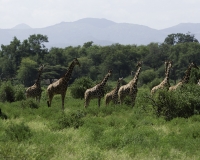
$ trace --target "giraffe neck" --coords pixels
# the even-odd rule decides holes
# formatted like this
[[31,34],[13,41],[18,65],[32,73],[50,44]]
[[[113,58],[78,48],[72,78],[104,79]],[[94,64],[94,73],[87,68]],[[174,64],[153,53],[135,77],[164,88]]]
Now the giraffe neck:
[[141,70],[141,66],[140,66],[135,74],[134,78],[130,81],[130,84],[131,86],[137,84],[138,78]]
[[116,88],[118,90],[120,87],[121,82],[118,80]]
[[41,82],[40,76],[41,78],[41,73],[39,73],[38,77],[35,83],[37,86],[40,86],[40,80]]
[[170,64],[169,64],[166,71],[166,77],[165,78],[167,82],[169,81],[169,77],[171,66]]
[[73,69],[74,68],[76,64],[73,62],[72,62],[64,76],[66,82],[68,82],[71,76]]
[[184,77],[182,81],[182,83],[188,83],[189,81],[191,71],[192,67],[193,66],[189,66],[189,68],[188,68]]
[[100,83],[99,85],[102,87],[104,87],[110,75],[110,73],[108,73]]

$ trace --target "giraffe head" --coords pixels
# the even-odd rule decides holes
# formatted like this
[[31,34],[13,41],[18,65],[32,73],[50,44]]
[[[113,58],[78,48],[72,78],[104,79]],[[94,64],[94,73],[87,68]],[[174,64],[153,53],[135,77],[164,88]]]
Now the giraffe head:
[[123,78],[124,77],[120,78],[119,77],[118,82],[122,83],[123,82]]
[[109,70],[108,73],[109,76],[111,76],[112,72],[112,70]]
[[143,63],[143,61],[139,61],[136,66],[137,67],[141,67]]
[[74,64],[79,66],[80,68],[80,64],[77,58],[73,58],[75,59],[73,60]]
[[192,68],[194,68],[199,69],[197,65],[193,62],[190,64],[191,69]]
[[43,63],[43,66],[42,64],[38,70],[38,72],[42,72],[45,66]]

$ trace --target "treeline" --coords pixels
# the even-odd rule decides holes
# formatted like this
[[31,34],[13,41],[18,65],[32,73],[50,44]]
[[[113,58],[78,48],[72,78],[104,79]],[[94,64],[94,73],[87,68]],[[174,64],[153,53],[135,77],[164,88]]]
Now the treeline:
[[[198,66],[200,63],[200,44],[191,33],[184,34],[177,33],[177,34],[168,35],[163,43],[151,43],[147,45],[142,45],[138,46],[133,44],[129,45],[114,44],[109,46],[101,46],[93,44],[93,42],[87,42],[80,46],[70,46],[63,48],[52,47],[51,49],[46,48],[45,43],[48,43],[48,37],[40,34],[32,35],[22,42],[15,37],[12,40],[9,45],[1,45],[0,54],[0,76],[1,80],[15,79],[26,86],[32,85],[37,77],[37,70],[42,63],[46,65],[43,75],[43,79],[48,79],[51,81],[58,78],[64,74],[74,57],[78,58],[82,66],[74,70],[72,78],[70,82],[73,82],[75,78],[88,77],[95,81],[99,80],[106,74],[109,69],[113,69],[113,73],[111,79],[116,80],[120,77],[125,77],[130,76],[132,72],[135,72],[136,68],[135,68],[137,61],[143,61],[143,66],[140,78],[140,84],[147,84],[164,77],[164,60],[173,60],[173,68],[169,78],[173,81],[173,83],[182,78],[190,62],[195,62]],[[199,76],[199,71],[193,71],[191,81],[196,83]]]

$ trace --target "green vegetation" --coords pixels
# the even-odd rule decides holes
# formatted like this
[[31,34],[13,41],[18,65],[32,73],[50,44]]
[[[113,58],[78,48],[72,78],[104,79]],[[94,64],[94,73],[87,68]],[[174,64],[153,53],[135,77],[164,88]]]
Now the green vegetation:
[[[93,42],[87,42],[81,46],[61,48],[52,48],[48,50],[43,43],[48,43],[48,37],[41,35],[31,35],[28,39],[21,42],[15,37],[9,45],[2,45],[0,52],[0,141],[0,159],[50,159],[54,160],[71,159],[128,159],[200,159],[200,155],[199,151],[200,145],[200,86],[197,85],[197,81],[200,77],[200,70],[192,70],[189,83],[173,92],[169,92],[165,90],[158,91],[154,96],[150,96],[150,89],[161,82],[164,76],[164,60],[173,60],[173,68],[170,74],[170,83],[173,85],[182,78],[190,62],[195,62],[198,66],[200,63],[200,45],[193,35],[187,34],[173,34],[168,36],[163,44],[153,43],[146,46],[126,45],[114,44],[110,46],[101,46],[93,45]],[[124,77],[124,84],[128,83],[133,77],[130,72],[135,73],[135,65],[141,59],[144,63],[138,82],[138,92],[135,105],[132,109],[130,105],[130,99],[125,99],[125,104],[121,106],[112,104],[105,106],[104,98],[102,98],[101,107],[97,108],[97,99],[91,100],[90,104],[86,110],[84,107],[83,93],[86,89],[99,82],[108,70],[112,68],[113,72],[105,88],[105,93],[112,89],[116,84],[116,80],[120,77]],[[51,82],[55,79],[60,78],[65,72],[74,57],[78,57],[81,64],[80,68],[76,67],[70,80],[65,101],[65,111],[61,110],[61,95],[54,95],[51,107],[47,107],[47,96],[46,89],[48,84],[42,80],[42,95],[40,103],[36,102],[35,99],[25,99],[24,93],[26,88],[33,84],[37,76],[37,70],[40,64],[46,64],[42,78]]]
[[[60,96],[55,96],[53,105],[48,109],[45,97],[39,104],[34,100],[30,100],[19,101],[11,103],[7,102],[0,104],[2,112],[7,115],[7,119],[2,118],[0,121],[0,158],[3,159],[75,159],[199,159],[200,155],[199,151],[200,143],[200,122],[199,109],[200,99],[199,101],[200,92],[195,92],[200,90],[188,86],[181,92],[190,92],[197,97],[180,100],[178,98],[184,94],[178,91],[175,98],[170,99],[165,91],[160,92],[161,96],[165,96],[170,103],[174,103],[174,106],[170,105],[168,113],[164,107],[160,115],[156,114],[156,106],[152,105],[150,99],[144,98],[149,94],[149,89],[139,89],[138,95],[136,99],[136,104],[134,108],[128,105],[118,106],[111,105],[107,106],[103,105],[99,108],[97,106],[97,100],[92,100],[90,106],[84,110],[84,100],[74,99],[68,94],[66,98],[66,108],[63,113],[61,109],[61,100]],[[185,107],[182,111],[188,107],[186,113],[187,118],[176,112],[181,106]],[[169,112],[175,117],[169,121],[166,117]],[[190,109],[195,106],[196,107],[192,115],[188,116]],[[194,105],[186,106],[189,102]],[[155,99],[157,103],[160,99],[158,95],[158,99]],[[34,103],[37,107],[32,107]],[[44,91],[43,97],[46,96]],[[159,104],[162,104],[161,99]]]

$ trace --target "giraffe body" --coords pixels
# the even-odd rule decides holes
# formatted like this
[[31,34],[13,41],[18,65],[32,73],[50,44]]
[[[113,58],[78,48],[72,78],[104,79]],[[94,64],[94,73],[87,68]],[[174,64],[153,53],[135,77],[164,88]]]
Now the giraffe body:
[[66,94],[67,89],[69,80],[70,80],[72,72],[75,66],[75,65],[79,65],[80,67],[80,64],[77,58],[75,58],[70,65],[65,75],[59,79],[55,82],[49,85],[47,89],[47,92],[49,99],[47,102],[49,108],[51,105],[52,100],[54,96],[54,95],[59,94],[61,94],[62,102],[62,108],[64,111],[64,101]]
[[137,84],[139,76],[139,75],[141,71],[142,62],[138,62],[137,67],[138,67],[137,72],[136,72],[134,77],[128,84],[121,86],[118,92],[118,95],[120,103],[122,106],[125,97],[128,96],[132,97],[131,98],[132,108],[135,104],[135,100],[137,95],[138,90],[137,88]]
[[170,86],[169,80],[169,76],[172,65],[172,62],[170,61],[166,61],[165,64],[165,77],[163,81],[158,85],[152,88],[151,93],[152,96],[157,90],[166,88],[168,90]]
[[32,86],[28,88],[27,89],[25,94],[26,96],[26,98],[35,98],[36,100],[36,101],[40,102],[41,96],[42,91],[40,83],[41,81],[41,76],[44,66],[44,65],[40,67],[38,71],[39,72],[38,77],[35,84]]
[[105,95],[105,102],[107,106],[110,102],[111,101],[113,101],[114,104],[117,104],[118,102],[118,92],[121,84],[123,80],[123,78],[119,78],[117,82],[117,86],[111,91]]
[[183,85],[188,83],[189,81],[190,75],[192,68],[194,68],[199,69],[197,65],[196,64],[192,62],[191,64],[190,62],[190,66],[189,64],[187,71],[186,69],[185,75],[182,80],[175,85],[176,86],[171,86],[169,89],[169,91],[172,91],[177,89],[178,88],[183,86]]
[[88,106],[91,99],[97,98],[98,100],[98,105],[100,108],[100,103],[101,99],[104,95],[104,86],[105,86],[108,79],[111,75],[112,71],[110,70],[101,82],[93,87],[86,90],[84,95],[85,103],[85,108],[87,108],[87,106]]

